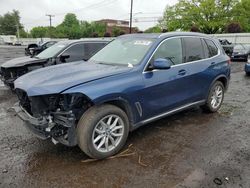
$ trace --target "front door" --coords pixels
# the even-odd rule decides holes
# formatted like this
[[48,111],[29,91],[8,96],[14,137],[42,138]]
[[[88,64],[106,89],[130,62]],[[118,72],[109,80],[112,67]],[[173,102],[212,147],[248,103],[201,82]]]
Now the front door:
[[[197,93],[195,88],[199,88],[200,87],[194,84],[201,83],[197,78],[196,74],[199,73],[199,67],[194,69],[195,63],[186,63],[186,51],[183,47],[183,39],[177,37],[168,39],[161,43],[150,61],[151,65],[155,59],[160,58],[164,58],[170,60],[172,64],[171,68],[166,70],[158,70],[150,69],[150,64],[148,69],[143,73],[143,77],[145,85],[145,87],[142,95],[144,100],[142,105],[143,109],[143,119],[147,119],[153,116],[161,114],[174,109],[180,108],[185,105],[195,102],[196,99],[194,98]],[[202,45],[199,46],[201,53],[194,55],[199,55],[202,57],[195,57],[198,59],[202,59],[203,53]]]

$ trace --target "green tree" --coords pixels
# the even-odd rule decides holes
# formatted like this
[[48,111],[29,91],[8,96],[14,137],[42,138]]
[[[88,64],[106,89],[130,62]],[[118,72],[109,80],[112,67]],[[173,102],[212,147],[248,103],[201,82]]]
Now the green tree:
[[151,27],[145,30],[144,32],[147,33],[161,33],[162,31],[162,29],[158,26],[153,26],[155,27]]
[[61,24],[62,26],[67,27],[79,26],[79,21],[76,16],[76,15],[72,13],[67,13],[69,14],[66,14],[62,23]]
[[121,29],[117,27],[113,27],[112,32],[112,36],[116,37],[119,36],[122,31]]
[[22,28],[19,32],[20,36],[20,38],[25,38],[29,37],[29,33],[27,32],[23,29]]
[[104,35],[106,31],[106,25],[102,23],[95,22],[91,22],[87,27],[86,30],[87,28],[88,37],[91,37],[93,33],[97,33],[99,37],[100,36],[104,36]]
[[59,25],[56,27],[57,31],[57,32],[61,33],[61,36],[66,37],[72,39],[73,39],[81,38],[81,31],[79,21],[76,16],[76,15],[72,13],[68,13],[64,18],[63,22]]
[[17,33],[18,26],[20,31],[23,27],[21,23],[20,22],[20,18],[19,11],[15,10],[11,11],[13,12],[9,12],[0,17],[0,34],[11,35],[16,35]]
[[241,0],[234,8],[233,12],[234,16],[233,21],[237,23],[237,22],[239,23],[241,27],[244,32],[250,32],[250,0]]
[[238,0],[180,0],[178,3],[172,6],[167,6],[162,20],[161,25],[165,26],[170,31],[180,30],[184,30],[189,31],[194,24],[201,32],[208,33],[219,33],[223,32],[226,24],[234,18],[234,10],[236,6],[239,2]]
[[33,27],[30,32],[31,36],[34,38],[41,38],[46,37],[46,36],[48,32],[48,27],[39,26],[37,27]]

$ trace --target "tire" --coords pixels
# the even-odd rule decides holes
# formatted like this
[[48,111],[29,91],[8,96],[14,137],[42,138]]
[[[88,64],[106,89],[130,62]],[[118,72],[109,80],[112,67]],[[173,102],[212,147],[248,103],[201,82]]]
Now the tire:
[[[109,157],[119,152],[124,145],[127,139],[129,131],[129,121],[127,116],[125,112],[119,108],[113,105],[106,104],[104,105],[96,106],[92,107],[85,112],[82,116],[78,123],[77,128],[77,136],[78,144],[82,151],[88,155],[89,157],[97,159],[101,159]],[[115,124],[116,125],[112,130],[108,129]],[[113,142],[111,142],[111,137],[113,138]],[[99,144],[101,146],[98,148]],[[109,123],[110,117],[111,119]],[[117,137],[113,136],[116,135]]]
[[246,76],[250,76],[250,72],[246,72]]
[[[218,81],[216,81],[212,86],[210,89],[208,97],[205,105],[202,106],[202,108],[205,112],[212,113],[217,112],[221,106],[223,101],[224,97],[225,88],[222,82]],[[221,91],[221,94],[219,95],[216,94],[216,90],[218,94],[218,92]],[[219,89],[219,90],[216,89],[220,88]]]

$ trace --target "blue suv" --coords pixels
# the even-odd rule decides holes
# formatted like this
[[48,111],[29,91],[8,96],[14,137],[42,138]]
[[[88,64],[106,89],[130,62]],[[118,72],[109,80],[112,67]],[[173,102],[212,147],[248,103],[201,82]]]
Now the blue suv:
[[183,32],[175,32],[162,34],[136,34],[120,36],[96,54],[86,63],[78,62],[53,66],[33,71],[15,80],[15,88],[20,102],[14,107],[18,115],[32,132],[42,139],[51,139],[55,143],[60,143],[70,146],[78,145],[88,156],[99,159],[108,157],[117,153],[125,143],[129,132],[143,125],[188,108],[199,106],[209,112],[216,112],[222,105],[224,94],[228,86],[230,75],[230,60],[223,50],[218,41],[204,34]]

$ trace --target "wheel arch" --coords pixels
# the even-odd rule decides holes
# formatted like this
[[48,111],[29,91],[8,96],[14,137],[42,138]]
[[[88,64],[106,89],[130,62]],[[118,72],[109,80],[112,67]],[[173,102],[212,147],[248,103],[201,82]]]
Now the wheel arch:
[[[218,81],[222,82],[222,83],[226,91],[228,87],[228,82],[229,82],[228,78],[224,75],[220,75],[216,77],[211,83],[209,87],[209,90],[207,91],[210,91],[211,87],[213,86],[216,81]],[[206,99],[208,97],[208,93],[210,93],[208,92],[206,96]]]
[[218,81],[222,82],[223,85],[226,90],[228,86],[228,78],[227,80],[226,76],[219,76],[218,78],[217,76],[217,80],[216,78],[213,83],[216,83],[214,82]]
[[130,125],[129,126],[131,130],[131,128],[134,123],[134,117],[131,106],[130,106],[129,102],[125,99],[121,97],[116,97],[118,98],[108,99],[106,100],[101,102],[95,103],[95,105],[110,104],[116,106],[121,109],[127,114],[129,121]]

